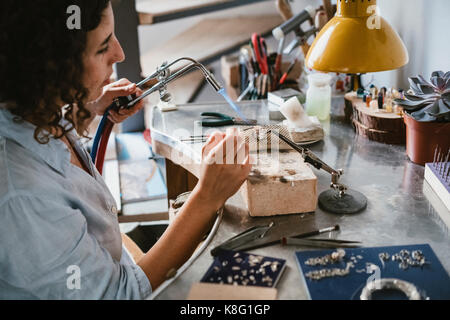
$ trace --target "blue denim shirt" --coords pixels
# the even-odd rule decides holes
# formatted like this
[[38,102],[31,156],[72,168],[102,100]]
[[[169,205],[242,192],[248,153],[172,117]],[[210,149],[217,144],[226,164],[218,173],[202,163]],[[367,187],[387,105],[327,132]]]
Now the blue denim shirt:
[[13,121],[14,116],[0,105],[0,299],[143,299],[151,293],[151,284],[141,268],[135,264],[123,247],[119,227],[115,201],[87,153],[73,132],[68,136],[90,170],[91,175],[70,163],[70,153],[66,145],[60,140],[53,139],[47,144],[39,144],[33,137],[35,126],[28,122],[17,123]]

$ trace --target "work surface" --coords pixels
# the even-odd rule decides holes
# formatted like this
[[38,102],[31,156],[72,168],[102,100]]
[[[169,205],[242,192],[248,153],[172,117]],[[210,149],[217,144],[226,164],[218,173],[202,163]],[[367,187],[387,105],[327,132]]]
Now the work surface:
[[[448,230],[423,193],[424,168],[414,164],[407,159],[404,146],[396,146],[377,143],[356,135],[350,125],[344,122],[343,106],[337,104],[333,106],[331,121],[323,123],[326,134],[325,140],[308,147],[331,167],[345,169],[341,182],[363,193],[368,199],[368,206],[365,211],[354,215],[338,215],[324,212],[318,208],[314,213],[306,214],[258,218],[250,217],[239,193],[227,201],[222,221],[211,243],[189,269],[158,295],[157,299],[185,299],[193,283],[199,282],[213,260],[209,250],[232,236],[256,225],[265,225],[273,221],[276,225],[266,236],[277,240],[283,236],[297,234],[318,228],[340,224],[341,232],[330,236],[341,239],[362,241],[365,247],[429,243],[449,274],[450,268],[450,238]],[[183,131],[198,134],[201,127],[193,125],[202,111],[217,111],[233,115],[229,105],[215,103],[182,106],[176,111],[161,113],[157,108],[153,109],[152,142],[168,157],[167,150],[175,150],[192,154],[193,146],[181,143],[173,138],[173,133]],[[294,252],[300,250],[313,250],[313,248],[278,245],[251,251],[252,253],[287,259],[287,268],[277,286],[279,299],[307,299],[308,295],[306,285],[295,260]],[[239,104],[247,117],[257,119],[259,123],[270,123],[266,101],[254,102],[243,102]],[[330,182],[330,175],[324,171],[312,170],[318,179],[318,193],[328,189]]]

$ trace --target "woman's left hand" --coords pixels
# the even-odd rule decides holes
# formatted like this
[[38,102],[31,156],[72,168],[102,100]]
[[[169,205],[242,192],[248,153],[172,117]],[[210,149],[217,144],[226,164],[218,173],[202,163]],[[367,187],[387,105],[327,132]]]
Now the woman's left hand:
[[[91,103],[93,104],[93,108],[90,110],[95,110],[96,115],[103,115],[105,111],[112,103],[115,98],[123,96],[127,96],[135,93],[137,97],[141,95],[143,91],[135,85],[137,84],[131,82],[127,79],[124,78],[120,80],[107,85],[103,89],[103,93],[98,99]],[[144,101],[142,100],[135,105],[129,109],[123,108],[117,111],[115,110],[110,110],[108,115],[108,119],[114,123],[119,123],[138,112],[144,105]]]

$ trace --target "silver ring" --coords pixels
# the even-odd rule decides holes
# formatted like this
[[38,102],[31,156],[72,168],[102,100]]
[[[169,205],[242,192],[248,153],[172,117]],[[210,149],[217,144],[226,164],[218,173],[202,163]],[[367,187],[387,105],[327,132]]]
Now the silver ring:
[[417,288],[413,284],[403,280],[392,278],[388,278],[384,279],[378,279],[367,283],[362,292],[360,296],[360,300],[371,300],[373,292],[386,289],[393,289],[398,290],[402,292],[407,296],[409,300],[421,300],[422,298]]

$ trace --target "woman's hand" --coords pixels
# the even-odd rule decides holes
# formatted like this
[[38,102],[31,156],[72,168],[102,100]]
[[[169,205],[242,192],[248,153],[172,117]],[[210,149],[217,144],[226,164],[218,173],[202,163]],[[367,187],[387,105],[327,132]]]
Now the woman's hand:
[[[103,88],[103,92],[101,96],[94,101],[89,103],[91,106],[87,107],[91,110],[97,115],[103,115],[105,111],[111,104],[115,98],[123,96],[127,96],[135,93],[137,97],[142,94],[142,90],[137,87],[136,84],[132,83],[127,79],[122,79],[107,85]],[[144,104],[143,99],[135,105],[129,109],[124,108],[118,111],[110,110],[108,115],[108,119],[114,123],[119,123],[138,112],[142,108]]]
[[156,244],[137,262],[149,279],[154,290],[166,279],[169,271],[179,269],[191,256],[204,236],[210,228],[217,211],[225,202],[231,196],[237,191],[247,177],[251,169],[248,145],[237,134],[237,130],[227,130],[227,134],[217,132],[211,135],[208,141],[202,150],[202,164],[198,183],[187,201],[177,214],[176,218],[168,227]]
[[212,205],[215,211],[222,207],[227,199],[237,192],[242,184],[246,179],[251,169],[249,150],[248,146],[238,134],[237,128],[227,130],[226,134],[218,132],[211,135],[202,150],[202,166],[198,184],[195,191],[198,197]]

